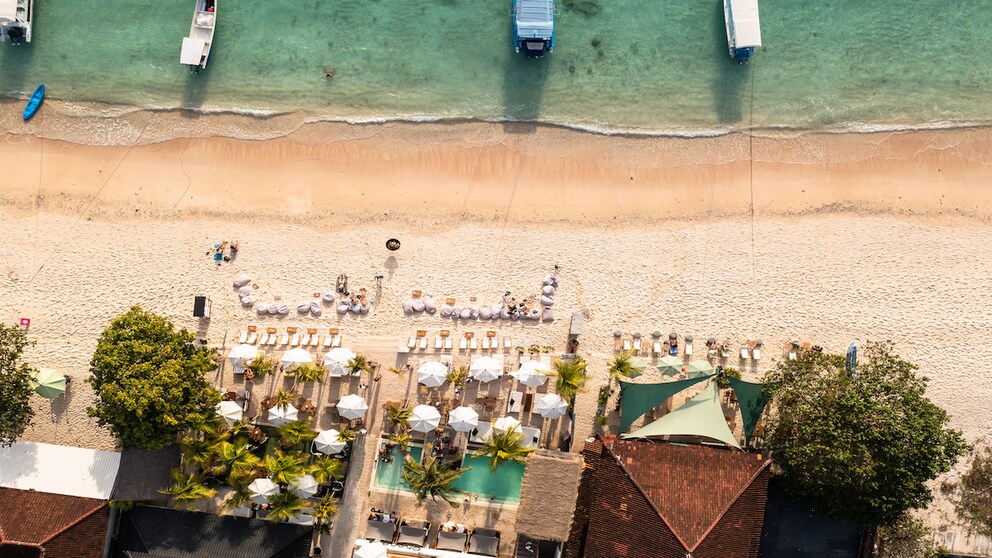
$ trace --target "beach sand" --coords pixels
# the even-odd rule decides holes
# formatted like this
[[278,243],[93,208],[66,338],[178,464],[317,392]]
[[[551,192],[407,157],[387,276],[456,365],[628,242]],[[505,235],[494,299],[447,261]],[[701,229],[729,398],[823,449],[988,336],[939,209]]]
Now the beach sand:
[[[577,403],[577,441],[594,432],[595,399],[613,349],[612,332],[693,334],[698,339],[764,340],[763,360],[743,366],[746,379],[758,379],[794,338],[841,353],[851,341],[893,340],[897,351],[931,377],[929,396],[950,412],[953,425],[978,442],[992,426],[987,400],[992,381],[983,371],[992,356],[987,340],[992,313],[987,246],[990,237],[992,130],[972,129],[855,135],[731,136],[689,139],[600,136],[541,126],[489,124],[396,124],[361,126],[315,123],[281,139],[262,141],[209,138],[140,144],[133,148],[85,146],[21,135],[0,135],[0,165],[9,171],[0,185],[0,263],[0,319],[31,318],[31,364],[60,369],[74,377],[66,399],[36,400],[37,418],[25,439],[109,449],[114,441],[84,413],[93,395],[82,381],[98,335],[112,318],[138,303],[220,346],[230,347],[244,327],[340,327],[347,345],[388,366],[408,361],[394,349],[416,331],[498,331],[520,345],[564,346],[571,312],[587,315],[580,344],[594,378]],[[399,306],[417,288],[440,298],[497,302],[505,290],[521,296],[536,293],[555,264],[560,266],[555,323],[456,323],[438,316],[407,317]],[[376,305],[366,317],[340,316],[326,307],[322,317],[259,318],[239,303],[230,281],[240,271],[252,275],[262,303],[278,297],[291,305],[332,289],[338,273],[349,274],[352,287],[369,287]],[[988,550],[988,540],[969,540],[952,522],[946,500],[940,499],[925,516],[957,550]],[[409,382],[386,373],[375,391],[382,402],[409,396]],[[219,267],[205,254],[215,242],[236,239],[242,247],[236,260]],[[191,316],[194,295],[211,296],[214,314],[207,324]],[[331,385],[320,391],[318,407],[344,393]],[[395,236],[403,248],[390,254],[383,244]],[[378,293],[372,277],[386,274]],[[227,386],[234,380],[225,373],[216,383]],[[359,494],[369,485],[366,469]],[[272,381],[255,389],[275,389]]]

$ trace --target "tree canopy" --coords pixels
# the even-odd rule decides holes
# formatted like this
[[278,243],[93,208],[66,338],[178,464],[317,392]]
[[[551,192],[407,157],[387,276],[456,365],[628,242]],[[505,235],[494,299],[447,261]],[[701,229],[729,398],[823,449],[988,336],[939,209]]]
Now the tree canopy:
[[960,492],[956,504],[958,515],[971,527],[984,536],[992,537],[992,448],[986,447],[981,451],[977,451],[973,456],[966,473],[962,476],[959,488]]
[[19,327],[0,324],[0,446],[9,446],[19,437],[32,422],[33,412],[29,402],[31,393],[30,378],[35,371],[21,359],[25,349],[33,343],[27,339],[26,331]]
[[135,306],[130,311],[115,319],[101,335],[90,365],[91,376],[87,380],[97,394],[96,404],[87,409],[88,415],[97,418],[99,424],[108,427],[123,447],[135,447],[154,451],[175,442],[184,431],[198,428],[213,417],[221,394],[204,378],[204,374],[216,368],[208,349],[194,347],[192,334],[184,329],[177,331],[168,320]]
[[829,514],[868,525],[883,525],[897,521],[905,510],[927,506],[933,496],[924,483],[947,471],[967,448],[960,431],[948,428],[948,414],[925,396],[927,379],[916,374],[917,367],[893,354],[891,344],[870,343],[865,346],[856,373],[852,376],[845,369],[843,356],[803,351],[796,360],[782,362],[765,376],[775,404],[767,429],[767,444],[783,471],[786,489],[795,497],[816,502]]

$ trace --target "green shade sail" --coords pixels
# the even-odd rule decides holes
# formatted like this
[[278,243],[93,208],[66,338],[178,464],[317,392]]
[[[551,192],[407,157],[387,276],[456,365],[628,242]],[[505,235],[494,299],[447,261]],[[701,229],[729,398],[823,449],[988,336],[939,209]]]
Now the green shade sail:
[[769,399],[765,389],[765,384],[747,382],[726,376],[737,398],[741,413],[746,443],[749,442],[753,434],[754,429],[758,422]]
[[637,384],[629,382],[620,381],[622,407],[621,408],[621,417],[620,432],[627,430],[632,423],[652,408],[660,404],[673,395],[708,378],[708,377],[696,378],[672,382],[645,384]]
[[32,388],[40,395],[46,398],[52,399],[61,395],[65,392],[66,386],[65,377],[54,370],[50,369],[40,369],[30,380]]
[[675,376],[680,375],[683,364],[682,360],[676,356],[666,355],[658,359],[657,366],[662,375],[667,376]]
[[674,411],[630,434],[623,434],[621,438],[643,438],[667,436],[699,436],[719,441],[731,447],[741,448],[727,424],[719,398],[719,392],[716,382],[711,383],[699,394]]

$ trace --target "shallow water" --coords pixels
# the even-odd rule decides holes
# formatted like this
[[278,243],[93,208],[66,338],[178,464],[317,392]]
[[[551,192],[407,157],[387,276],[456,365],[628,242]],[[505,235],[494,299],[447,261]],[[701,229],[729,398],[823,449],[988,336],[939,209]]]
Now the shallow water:
[[[597,129],[699,133],[751,127],[860,128],[992,122],[992,106],[983,95],[992,85],[992,13],[987,0],[762,0],[761,12],[764,47],[751,65],[737,65],[728,56],[720,0],[560,0],[556,52],[538,61],[514,54],[510,42],[509,0],[411,0],[219,2],[217,35],[209,68],[197,76],[178,63],[181,40],[188,31],[194,2],[187,0],[135,0],[120,5],[94,0],[36,0],[34,43],[23,48],[0,45],[0,92],[23,96],[44,80],[51,98],[81,103],[94,102],[144,107],[305,113],[309,119],[443,118],[528,119]],[[337,68],[334,80],[323,78],[323,67]]]

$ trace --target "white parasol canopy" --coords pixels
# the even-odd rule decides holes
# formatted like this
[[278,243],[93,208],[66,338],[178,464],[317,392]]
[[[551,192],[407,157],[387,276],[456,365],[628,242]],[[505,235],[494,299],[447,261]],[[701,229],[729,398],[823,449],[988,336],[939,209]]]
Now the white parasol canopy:
[[308,498],[316,494],[319,490],[319,485],[311,474],[306,474],[291,480],[289,484],[291,490],[302,498]]
[[568,408],[568,402],[563,399],[560,395],[552,393],[548,393],[539,398],[537,404],[537,411],[543,417],[550,419],[555,419],[563,417],[566,413]]
[[286,368],[292,370],[302,364],[308,364],[313,362],[313,358],[307,349],[299,348],[294,348],[285,351],[280,360],[281,364]]
[[528,361],[521,364],[519,369],[510,373],[517,380],[528,387],[535,388],[545,383],[549,379],[550,370],[547,366],[538,361]]
[[235,368],[241,368],[250,364],[252,360],[258,356],[258,350],[256,346],[245,344],[240,344],[231,349],[229,355],[229,359]]
[[423,363],[418,369],[418,382],[430,388],[439,387],[446,381],[448,369],[445,364],[438,361],[431,360]]
[[248,487],[252,500],[258,503],[265,503],[270,496],[278,495],[280,492],[278,485],[268,478],[259,478],[252,481]]
[[478,426],[479,413],[470,407],[465,406],[461,406],[454,409],[449,413],[448,424],[455,430],[459,432],[467,432],[472,430]]
[[368,405],[364,398],[355,394],[349,394],[341,399],[337,404],[337,408],[339,415],[350,420],[354,420],[363,417],[368,409]]
[[376,541],[362,546],[354,551],[353,558],[387,558],[387,547],[380,542]]
[[339,439],[340,432],[336,429],[322,430],[314,439],[314,446],[317,451],[329,455],[337,454],[344,450],[347,444]]
[[324,365],[332,377],[340,377],[350,374],[348,367],[349,363],[357,354],[346,348],[335,348],[327,352],[324,358]]
[[222,417],[228,424],[232,424],[243,419],[243,409],[236,401],[221,401],[216,407],[218,415]]
[[509,430],[513,430],[522,431],[520,427],[521,423],[516,418],[507,416],[498,419],[492,423],[492,430],[499,432],[503,432]]
[[290,403],[284,406],[277,406],[269,409],[268,420],[271,424],[278,426],[298,420],[298,409]]
[[491,357],[480,357],[472,362],[470,368],[470,375],[475,379],[484,383],[492,381],[500,377],[503,373],[503,364],[498,360]]
[[418,432],[425,433],[437,428],[440,422],[440,414],[437,408],[429,405],[419,405],[413,408],[410,418],[408,422],[412,430]]

